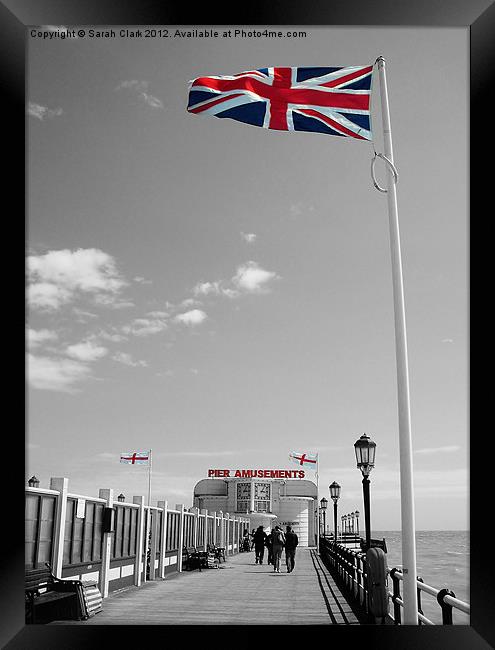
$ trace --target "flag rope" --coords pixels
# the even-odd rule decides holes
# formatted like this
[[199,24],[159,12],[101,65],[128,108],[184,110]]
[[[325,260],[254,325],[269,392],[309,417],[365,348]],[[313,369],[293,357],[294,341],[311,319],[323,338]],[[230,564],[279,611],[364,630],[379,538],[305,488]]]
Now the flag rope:
[[393,175],[393,180],[394,184],[397,184],[398,178],[398,173],[395,166],[391,160],[383,154],[375,152],[371,162],[371,175],[373,182],[375,188],[379,191],[387,194],[388,190],[381,187],[377,182],[374,170],[375,163],[377,158],[382,158],[389,167]]
[[[370,141],[373,149],[374,155],[371,161],[371,175],[374,187],[379,191],[386,194],[388,190],[381,187],[376,180],[375,171],[376,158],[381,158],[388,166],[391,172],[392,172],[394,184],[397,184],[398,180],[398,172],[392,160],[382,153],[377,152],[374,140],[374,129],[370,127],[371,131],[371,139]],[[379,62],[384,58],[379,55],[372,66],[379,72]],[[370,94],[370,123],[371,125],[372,113],[371,108],[372,98]]]

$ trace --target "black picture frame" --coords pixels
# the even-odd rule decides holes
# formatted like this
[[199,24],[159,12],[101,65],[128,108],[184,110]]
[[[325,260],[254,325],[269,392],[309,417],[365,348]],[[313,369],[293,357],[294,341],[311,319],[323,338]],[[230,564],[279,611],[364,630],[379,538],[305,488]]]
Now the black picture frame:
[[[473,128],[481,112],[487,117],[491,107],[487,100],[493,81],[495,30],[495,7],[492,0],[373,0],[356,0],[352,3],[342,0],[307,3],[290,0],[253,1],[227,11],[224,5],[207,3],[195,6],[192,16],[184,6],[172,6],[159,0],[4,0],[0,4],[0,82],[6,111],[4,138],[7,131],[18,139],[5,150],[4,191],[15,199],[5,219],[14,230],[14,241],[26,240],[26,221],[22,217],[25,192],[25,153],[19,142],[25,135],[25,74],[27,25],[214,25],[413,26],[420,27],[463,26],[470,30],[470,62],[471,118],[470,145],[471,249],[477,228],[472,224],[490,221],[490,166],[483,162],[492,137],[489,126],[485,129]],[[495,604],[490,540],[487,534],[488,504],[490,467],[484,462],[483,434],[472,430],[470,454],[470,539],[471,625],[433,628],[360,626],[351,630],[333,627],[323,631],[333,643],[360,643],[372,648],[463,648],[474,650],[495,647]],[[0,594],[0,645],[8,649],[65,648],[101,647],[107,643],[124,647],[143,645],[143,630],[126,626],[25,626],[23,593],[24,575],[23,522],[25,477],[19,463],[13,468],[14,480],[9,482],[8,527],[4,526]],[[241,632],[244,642],[267,644],[271,638],[289,642],[323,643],[327,637],[311,638],[315,630],[272,627],[261,632],[253,626]],[[208,643],[206,631],[178,626],[176,631],[190,639],[191,635]],[[23,457],[24,438],[18,431],[8,447],[15,450],[14,457]],[[483,390],[471,393],[471,413],[482,410]],[[222,637],[215,637],[219,643],[238,643],[240,638],[235,630],[222,632]],[[17,305],[24,297],[14,282],[9,305]],[[476,516],[476,501],[481,501],[485,514]],[[484,257],[476,241],[476,259]],[[170,632],[158,630],[164,643]],[[17,277],[24,277],[23,270],[14,265]],[[145,634],[146,643],[154,643],[149,638],[149,626]],[[470,302],[471,316],[476,315]]]

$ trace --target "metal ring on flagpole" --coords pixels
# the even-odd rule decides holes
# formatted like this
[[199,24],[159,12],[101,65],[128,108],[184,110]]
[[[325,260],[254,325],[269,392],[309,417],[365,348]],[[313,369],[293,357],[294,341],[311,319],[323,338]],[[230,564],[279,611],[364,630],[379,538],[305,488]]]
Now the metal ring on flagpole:
[[381,158],[388,166],[393,175],[394,179],[394,183],[396,184],[398,180],[398,174],[396,169],[394,165],[384,154],[375,152],[375,154],[371,162],[371,174],[373,182],[375,188],[381,192],[385,193],[389,190],[380,187],[375,177],[374,168],[377,157]]

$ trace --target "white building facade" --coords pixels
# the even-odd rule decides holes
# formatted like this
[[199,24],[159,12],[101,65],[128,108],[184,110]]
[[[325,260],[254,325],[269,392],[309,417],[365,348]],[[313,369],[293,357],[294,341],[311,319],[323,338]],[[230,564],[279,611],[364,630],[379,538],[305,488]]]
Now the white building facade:
[[211,511],[247,516],[250,521],[250,529],[257,528],[260,524],[267,532],[276,525],[283,527],[290,525],[298,536],[300,546],[316,546],[317,518],[317,485],[311,481],[302,479],[275,479],[243,477],[241,478],[209,478],[199,481],[194,488],[193,506]]

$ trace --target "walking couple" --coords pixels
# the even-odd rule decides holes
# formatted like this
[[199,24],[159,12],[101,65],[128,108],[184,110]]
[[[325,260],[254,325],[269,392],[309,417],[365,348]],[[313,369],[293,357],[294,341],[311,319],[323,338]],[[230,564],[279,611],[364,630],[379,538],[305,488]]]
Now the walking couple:
[[293,571],[295,564],[295,554],[298,543],[298,537],[292,530],[291,526],[286,526],[286,533],[283,532],[281,527],[276,525],[269,535],[265,533],[262,526],[259,526],[255,533],[254,539],[255,545],[256,563],[262,564],[265,545],[268,549],[268,562],[273,564],[275,572],[280,573],[280,562],[282,554],[282,550],[285,549],[287,572],[289,573]]

